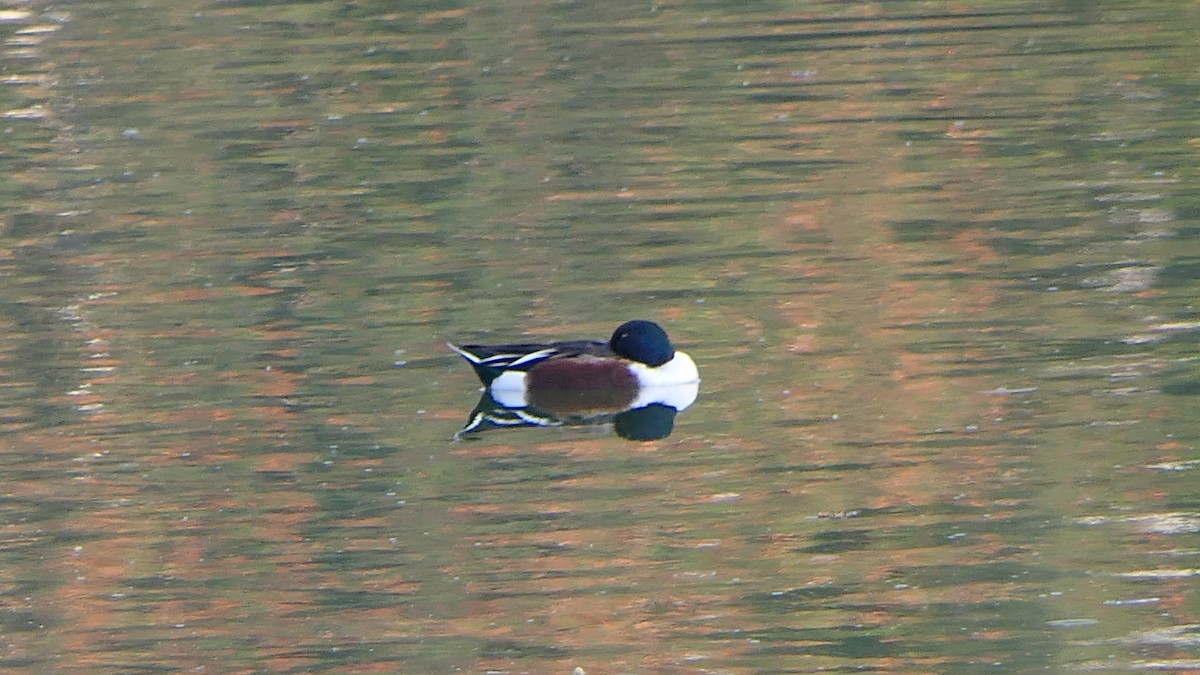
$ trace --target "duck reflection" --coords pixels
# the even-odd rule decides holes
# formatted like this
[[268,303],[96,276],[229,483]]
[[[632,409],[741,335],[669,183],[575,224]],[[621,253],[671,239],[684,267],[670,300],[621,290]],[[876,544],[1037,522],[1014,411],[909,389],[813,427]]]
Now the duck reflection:
[[674,349],[665,331],[654,322],[634,319],[617,328],[608,342],[578,341],[492,345],[447,345],[470,363],[485,387],[484,394],[458,438],[495,428],[525,426],[593,425],[611,422],[618,435],[634,440],[652,440],[670,435],[676,413],[690,406],[698,396],[699,378],[695,364],[686,353]]
[[568,397],[568,406],[558,407],[555,401],[542,400],[539,404],[550,407],[532,406],[508,407],[495,399],[490,390],[485,390],[464,427],[454,435],[456,440],[475,438],[483,432],[503,428],[611,425],[617,435],[628,440],[641,441],[657,440],[669,436],[673,429],[676,415],[694,402],[698,395],[699,382],[688,384],[654,388],[643,392],[644,396],[629,407],[617,408],[581,407],[579,400]]

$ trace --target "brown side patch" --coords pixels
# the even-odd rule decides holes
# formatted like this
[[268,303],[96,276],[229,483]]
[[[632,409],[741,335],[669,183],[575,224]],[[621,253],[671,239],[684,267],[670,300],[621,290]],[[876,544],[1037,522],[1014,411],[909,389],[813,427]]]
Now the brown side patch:
[[595,359],[577,358],[579,359],[550,360],[533,368],[527,375],[528,399],[532,406],[544,411],[557,414],[589,412],[617,412],[625,409],[636,397],[638,389],[637,380],[629,370],[618,362]]

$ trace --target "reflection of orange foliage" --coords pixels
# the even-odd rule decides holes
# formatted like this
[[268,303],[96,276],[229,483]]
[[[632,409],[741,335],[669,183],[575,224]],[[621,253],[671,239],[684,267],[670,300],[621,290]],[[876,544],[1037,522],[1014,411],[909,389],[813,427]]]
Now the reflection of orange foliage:
[[470,14],[470,10],[465,8],[460,9],[442,10],[424,13],[420,21],[423,24],[427,24],[440,23],[449,20],[461,20],[467,18]]
[[281,289],[257,286],[228,286],[224,287],[180,289],[142,296],[144,301],[150,303],[202,302],[217,299],[227,295],[250,296],[273,295],[279,293]]
[[[1108,512],[1132,503],[1178,501],[1173,479],[1112,489],[1107,456],[1093,482],[1045,471],[1015,439],[1045,436],[1053,406],[990,395],[1005,293],[988,222],[1013,215],[975,187],[989,179],[990,120],[955,123],[971,87],[990,87],[1023,58],[1012,31],[976,32],[951,50],[881,2],[857,7],[872,38],[856,37],[852,15],[840,16],[830,37],[807,11],[766,29],[764,47],[783,47],[788,30],[839,49],[750,49],[730,37],[759,23],[702,8],[706,21],[573,24],[578,8],[553,7],[554,25],[528,8],[472,13],[470,9],[374,15],[383,30],[339,44],[336,29],[364,14],[297,5],[278,19],[252,2],[206,8],[197,38],[171,29],[164,38],[63,40],[64,63],[105,64],[127,52],[143,92],[113,92],[97,77],[70,107],[145,105],[167,120],[186,110],[173,104],[239,92],[310,100],[248,106],[197,121],[231,135],[205,139],[180,118],[168,132],[189,138],[158,157],[152,143],[99,143],[79,154],[97,176],[133,163],[132,179],[68,188],[59,165],[33,193],[37,213],[60,214],[63,198],[96,205],[87,228],[121,236],[79,252],[22,231],[19,245],[55,252],[62,270],[95,270],[74,332],[79,360],[51,363],[48,382],[13,381],[14,388],[49,388],[50,423],[25,399],[7,405],[9,439],[0,453],[18,479],[5,483],[6,551],[20,564],[3,570],[8,606],[49,616],[37,630],[11,630],[10,642],[44,640],[44,653],[9,645],[66,671],[153,670],[420,672],[441,657],[444,670],[589,673],[784,670],[952,671],[965,650],[938,641],[1006,642],[1021,637],[1019,623],[986,622],[947,638],[945,609],[991,617],[1013,603],[1043,641],[1035,581],[994,577],[998,560],[1056,572],[1051,538],[1075,539],[1055,501]],[[379,373],[389,358],[352,349],[414,331],[413,353],[441,353],[431,337],[470,282],[527,281],[516,317],[580,338],[563,298],[592,292],[527,272],[583,259],[541,227],[561,215],[602,219],[606,209],[653,218],[663,233],[698,243],[618,249],[614,258],[653,264],[608,287],[683,329],[679,340],[697,345],[709,395],[679,419],[682,431],[662,442],[628,445],[606,436],[501,434],[480,444],[441,442],[464,413],[426,383],[428,366],[399,386],[404,413],[388,410],[395,378]],[[460,175],[469,200],[520,203],[481,227],[449,197],[435,207],[355,171],[339,184],[340,159],[373,117],[400,135],[401,183]],[[454,226],[449,242],[407,249],[390,224],[383,253],[361,242],[375,225],[346,217],[347,213],[438,215],[428,227]],[[302,43],[295,62],[242,66],[236,49],[281,26]],[[228,143],[304,186],[243,189],[228,178],[253,174],[213,152]],[[610,59],[624,117],[610,128],[582,70]],[[1194,613],[1190,579],[1156,583],[1157,606],[1185,624]],[[166,57],[187,50],[189,84],[164,79],[143,60],[167,39]],[[801,93],[796,100],[750,103],[725,83],[708,90],[700,82],[714,53],[716,78],[744,80],[751,94]],[[1187,460],[1192,444],[1141,432],[1128,449]],[[146,188],[177,198],[153,216],[115,206]],[[1179,552],[1178,541],[1164,536],[1108,539],[1133,552]],[[382,268],[411,277],[349,310]],[[256,238],[225,230],[229,214],[289,234]],[[705,304],[648,298],[658,288],[715,291]],[[330,451],[344,432],[382,450],[371,457]],[[930,26],[990,20],[957,2]],[[454,248],[482,243],[473,272],[450,280],[438,273],[467,266]],[[930,222],[915,245],[894,237],[896,222]],[[1179,408],[1162,401],[1132,422],[1179,419]],[[1029,418],[997,438],[986,427],[1016,410]],[[221,17],[257,29],[213,36],[204,26]],[[515,34],[479,35],[478,19],[501,26],[509,10]],[[406,327],[358,320],[402,308]],[[1066,74],[1076,49],[1040,55]],[[857,639],[879,637],[880,655],[854,653]],[[347,61],[376,42],[395,55]],[[428,106],[432,113],[416,127],[393,122]],[[730,49],[745,55],[746,72],[729,76]],[[874,34],[895,29],[906,44],[896,51]],[[339,46],[328,72],[320,72],[319,49]],[[479,142],[450,163],[451,140]],[[974,667],[991,659],[987,644],[969,651]],[[521,269],[502,258],[510,250],[534,259]],[[1074,425],[1070,441],[1085,446],[1092,430]],[[221,202],[217,215],[174,212]],[[620,138],[625,127],[670,141]],[[404,33],[415,23],[463,30]],[[330,335],[352,350],[311,347]],[[317,123],[326,111],[350,112],[336,124]],[[67,147],[74,129],[63,125],[53,145]],[[341,266],[343,251],[376,266]],[[587,327],[600,337],[612,328],[598,316]],[[606,298],[597,315],[626,308]],[[6,266],[27,254],[0,249]],[[1123,597],[1107,576],[1103,597]],[[1120,641],[1094,640],[1107,653]]]

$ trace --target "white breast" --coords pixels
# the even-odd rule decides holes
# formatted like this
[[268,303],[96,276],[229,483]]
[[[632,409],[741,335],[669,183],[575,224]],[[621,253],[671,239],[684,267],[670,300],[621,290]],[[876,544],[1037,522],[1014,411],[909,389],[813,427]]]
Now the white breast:
[[676,351],[673,359],[662,366],[652,367],[639,363],[633,363],[631,367],[642,388],[672,386],[686,384],[699,383],[699,377],[698,370],[692,358],[682,351]]

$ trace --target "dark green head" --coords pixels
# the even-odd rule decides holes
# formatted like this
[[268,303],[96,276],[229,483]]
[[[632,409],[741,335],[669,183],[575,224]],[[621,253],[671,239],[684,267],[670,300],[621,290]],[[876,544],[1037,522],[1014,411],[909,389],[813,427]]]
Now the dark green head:
[[654,322],[643,320],[633,320],[623,324],[614,331],[609,343],[609,348],[616,354],[625,358],[642,363],[652,367],[658,367],[670,361],[676,354],[665,331]]

